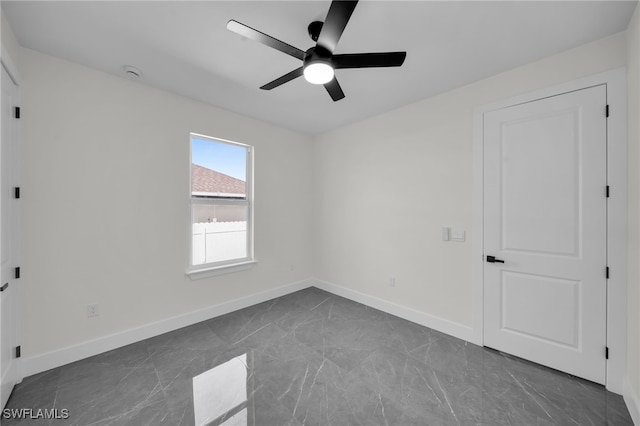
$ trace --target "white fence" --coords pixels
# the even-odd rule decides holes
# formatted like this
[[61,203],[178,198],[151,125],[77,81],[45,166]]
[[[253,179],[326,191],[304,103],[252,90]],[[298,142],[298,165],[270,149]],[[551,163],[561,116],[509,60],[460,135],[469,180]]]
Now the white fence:
[[247,221],[237,222],[227,222],[193,223],[193,244],[193,264],[195,265],[239,258],[243,258],[247,256]]

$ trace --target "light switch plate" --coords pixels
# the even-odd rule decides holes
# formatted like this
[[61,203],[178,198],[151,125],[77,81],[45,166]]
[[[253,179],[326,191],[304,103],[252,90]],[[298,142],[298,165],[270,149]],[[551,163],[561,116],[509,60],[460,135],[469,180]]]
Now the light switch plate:
[[451,232],[451,240],[453,241],[457,241],[461,242],[465,241],[465,237],[466,235],[465,230],[461,230],[453,229]]
[[442,241],[449,241],[450,239],[450,228],[448,227],[443,227],[442,230]]

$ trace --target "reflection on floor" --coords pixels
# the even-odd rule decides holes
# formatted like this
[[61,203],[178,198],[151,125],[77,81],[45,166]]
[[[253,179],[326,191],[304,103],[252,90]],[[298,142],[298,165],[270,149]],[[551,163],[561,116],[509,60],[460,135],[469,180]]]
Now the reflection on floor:
[[633,425],[621,396],[606,391],[603,387],[540,366],[479,347],[314,288],[311,288],[27,378],[15,389],[7,408],[59,409],[68,409],[69,418],[65,420],[2,420],[3,425],[190,425],[199,424],[232,426],[338,425]]

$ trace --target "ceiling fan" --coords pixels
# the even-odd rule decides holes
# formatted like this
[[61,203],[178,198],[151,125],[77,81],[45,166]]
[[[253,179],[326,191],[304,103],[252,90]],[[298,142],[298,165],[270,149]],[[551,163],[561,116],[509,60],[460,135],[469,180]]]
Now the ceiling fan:
[[264,90],[270,90],[303,75],[307,81],[313,84],[323,84],[333,101],[337,101],[345,97],[344,93],[335,76],[335,69],[382,67],[397,67],[402,65],[406,56],[406,52],[392,52],[341,54],[334,55],[333,53],[358,1],[349,1],[333,0],[324,23],[316,20],[307,26],[309,35],[316,45],[304,51],[297,48],[234,20],[230,20],[227,24],[227,29],[249,39],[259,42],[301,60],[302,66],[260,87]]

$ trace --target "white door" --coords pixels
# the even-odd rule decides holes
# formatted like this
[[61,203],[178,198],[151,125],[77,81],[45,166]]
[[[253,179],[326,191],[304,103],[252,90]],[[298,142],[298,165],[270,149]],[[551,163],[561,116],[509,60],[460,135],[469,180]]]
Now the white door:
[[18,88],[3,66],[2,71],[1,82],[2,98],[1,102],[2,114],[0,118],[1,132],[0,155],[0,333],[0,406],[4,407],[18,378],[17,364],[15,356],[17,320],[18,310],[18,291],[15,276],[19,253],[19,211],[18,201],[15,196],[15,189],[18,185],[19,158],[18,143],[18,127],[15,114],[15,106],[17,106]]
[[606,256],[607,252],[606,157],[606,87],[601,85],[489,112],[484,115],[484,345],[599,383],[604,384],[606,371]]

